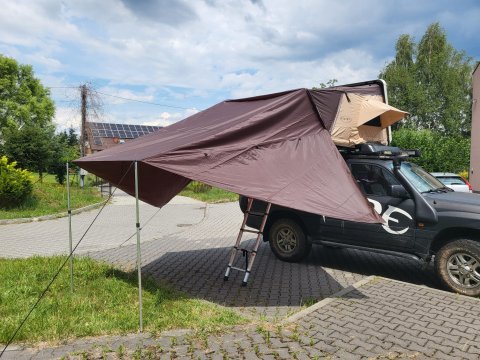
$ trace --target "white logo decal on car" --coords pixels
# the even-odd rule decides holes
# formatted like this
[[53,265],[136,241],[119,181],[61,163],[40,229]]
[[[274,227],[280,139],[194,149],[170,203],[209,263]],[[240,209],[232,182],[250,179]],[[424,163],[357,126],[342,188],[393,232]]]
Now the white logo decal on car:
[[382,226],[386,231],[392,234],[398,234],[398,235],[406,233],[408,231],[409,227],[396,231],[391,229],[389,226],[390,221],[397,223],[399,222],[399,220],[390,216],[396,212],[401,214],[407,217],[408,219],[413,220],[410,214],[402,209],[389,205],[386,211],[382,214],[382,204],[378,201],[367,198],[368,201],[373,204],[375,211],[380,215],[382,215],[382,217],[385,222]]

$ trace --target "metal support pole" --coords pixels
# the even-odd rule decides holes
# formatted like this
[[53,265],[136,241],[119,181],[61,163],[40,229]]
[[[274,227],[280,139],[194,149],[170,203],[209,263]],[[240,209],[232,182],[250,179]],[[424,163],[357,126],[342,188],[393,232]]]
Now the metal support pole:
[[135,161],[135,168],[134,166],[135,174],[135,186],[136,208],[136,224],[137,246],[137,264],[138,280],[139,302],[139,326],[140,332],[143,332],[143,313],[142,287],[141,264],[141,258],[140,235],[140,230],[139,207],[138,182],[138,163],[139,162]]
[[72,250],[73,252],[72,231],[71,211],[70,192],[70,186],[69,169],[69,165],[67,161],[66,165],[66,169],[67,195],[67,208],[68,216],[69,238],[69,253],[70,257],[69,261],[70,275],[70,289],[73,294],[73,257]]

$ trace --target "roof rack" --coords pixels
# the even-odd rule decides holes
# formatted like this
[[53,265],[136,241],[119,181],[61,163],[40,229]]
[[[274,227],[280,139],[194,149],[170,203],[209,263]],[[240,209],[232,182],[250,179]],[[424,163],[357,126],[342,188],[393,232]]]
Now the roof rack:
[[352,156],[366,158],[379,158],[384,159],[401,158],[416,157],[420,157],[421,153],[419,149],[415,150],[400,149],[399,147],[389,146],[384,145],[376,143],[364,143],[362,144],[358,144],[353,148],[339,147],[339,152],[344,156]]

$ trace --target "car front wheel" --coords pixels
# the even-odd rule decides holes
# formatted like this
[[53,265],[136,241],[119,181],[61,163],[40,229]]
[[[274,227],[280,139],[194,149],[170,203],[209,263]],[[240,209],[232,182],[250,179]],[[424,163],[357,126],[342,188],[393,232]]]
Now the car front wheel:
[[287,218],[283,218],[275,221],[270,228],[269,233],[269,241],[271,249],[278,258],[284,261],[293,262],[297,262],[306,257],[309,253],[311,248],[311,244],[307,239],[302,227],[294,220]]
[[435,268],[437,273],[442,281],[447,287],[455,292],[469,296],[480,296],[480,243],[471,240],[464,239],[451,242],[442,247],[435,256]]

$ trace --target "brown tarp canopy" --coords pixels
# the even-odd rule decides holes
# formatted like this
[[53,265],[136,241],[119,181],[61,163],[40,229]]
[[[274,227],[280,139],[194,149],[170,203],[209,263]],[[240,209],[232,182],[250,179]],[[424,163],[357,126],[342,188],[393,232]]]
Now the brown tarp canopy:
[[163,206],[192,180],[198,181],[250,197],[304,211],[340,219],[372,223],[383,221],[375,212],[357,186],[345,162],[336,147],[329,132],[339,112],[339,105],[348,90],[353,93],[354,89],[333,89],[315,90],[300,89],[285,92],[238,100],[225,101],[161,130],[107,150],[76,160],[76,164],[110,182],[134,196],[134,173],[132,163],[138,161],[139,199],[156,206]]

